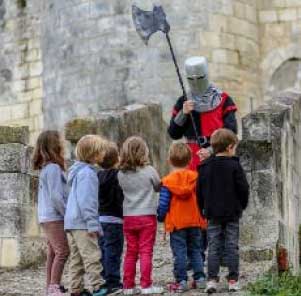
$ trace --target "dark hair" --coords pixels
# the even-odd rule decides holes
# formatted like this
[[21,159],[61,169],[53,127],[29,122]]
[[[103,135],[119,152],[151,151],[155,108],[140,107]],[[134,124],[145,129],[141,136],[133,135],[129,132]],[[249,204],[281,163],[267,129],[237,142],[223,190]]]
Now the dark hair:
[[235,145],[238,143],[238,139],[236,134],[232,131],[228,129],[222,128],[217,130],[212,134],[210,141],[211,145],[213,149],[214,154],[225,152],[227,148],[228,147],[232,145],[234,146]]
[[135,171],[139,167],[143,167],[149,164],[149,150],[147,145],[145,141],[140,137],[136,136],[132,136],[132,137],[127,138],[125,142],[124,142],[121,150],[120,161],[120,169],[125,171],[129,170],[131,171]]
[[59,165],[63,171],[65,168],[64,149],[61,137],[58,131],[52,130],[42,131],[37,140],[33,155],[32,161],[33,169],[38,170],[42,169],[46,165],[51,162]]
[[184,143],[179,142],[171,144],[171,145],[169,149],[169,160],[171,165],[175,167],[183,168],[187,166],[190,163],[192,155],[190,148]]
[[114,167],[119,161],[119,153],[117,145],[113,142],[108,142],[106,151],[102,162],[101,163],[101,167],[105,169],[109,169]]

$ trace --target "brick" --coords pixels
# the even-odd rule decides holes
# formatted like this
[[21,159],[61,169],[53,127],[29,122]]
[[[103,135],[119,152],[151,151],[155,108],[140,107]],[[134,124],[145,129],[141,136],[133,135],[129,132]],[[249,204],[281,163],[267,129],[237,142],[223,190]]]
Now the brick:
[[259,22],[262,23],[270,23],[277,22],[278,19],[276,11],[270,10],[272,11],[260,11],[259,14]]

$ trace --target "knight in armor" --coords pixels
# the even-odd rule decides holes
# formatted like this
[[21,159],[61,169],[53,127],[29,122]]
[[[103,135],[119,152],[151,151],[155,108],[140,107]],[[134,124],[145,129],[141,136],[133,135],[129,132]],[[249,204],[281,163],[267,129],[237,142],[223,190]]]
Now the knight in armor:
[[[189,166],[190,169],[195,170],[200,163],[200,158],[204,159],[210,156],[212,152],[210,145],[210,137],[214,131],[220,128],[228,128],[237,134],[237,123],[235,115],[237,108],[232,98],[227,93],[222,91],[209,81],[208,62],[205,57],[190,57],[185,62],[185,70],[190,90],[187,100],[182,96],[178,99],[173,109],[172,115],[168,132],[172,139],[177,140],[184,136],[186,141],[193,153],[193,157]],[[200,140],[203,148],[200,150],[196,137],[191,118],[189,114],[190,112],[196,124],[196,128],[197,136]]]

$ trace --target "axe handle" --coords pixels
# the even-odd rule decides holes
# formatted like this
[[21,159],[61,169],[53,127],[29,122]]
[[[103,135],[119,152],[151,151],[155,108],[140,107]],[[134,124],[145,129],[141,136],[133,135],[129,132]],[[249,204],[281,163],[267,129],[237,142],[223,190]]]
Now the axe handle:
[[[180,71],[175,54],[171,43],[170,37],[168,33],[165,33],[166,37],[170,50],[172,57],[176,70],[179,81],[180,84],[183,92],[184,99],[187,100],[187,95],[182,77]],[[190,113],[190,116],[197,142],[200,148],[202,148],[202,144],[200,140],[200,138],[198,134],[196,125],[195,120],[192,115],[192,113]]]

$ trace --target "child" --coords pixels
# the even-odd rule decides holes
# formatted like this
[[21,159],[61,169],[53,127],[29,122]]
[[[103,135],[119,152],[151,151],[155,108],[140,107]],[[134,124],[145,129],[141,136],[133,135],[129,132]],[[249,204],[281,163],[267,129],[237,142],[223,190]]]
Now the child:
[[225,258],[229,272],[228,281],[229,291],[239,291],[239,284],[238,280],[239,276],[239,248],[238,244],[239,238],[239,220],[248,203],[249,187],[245,174],[239,162],[238,158],[234,156],[238,140],[237,136],[231,131],[226,129],[219,129],[212,134],[211,141],[211,145],[215,154],[200,165],[199,169],[198,190],[199,205],[209,222],[208,227],[209,252],[208,257],[208,281],[206,290],[209,294],[216,292],[220,265],[222,256],[221,252],[224,252]]
[[64,150],[62,141],[58,131],[43,131],[38,138],[33,157],[33,169],[40,170],[38,197],[38,218],[46,237],[48,246],[47,255],[47,277],[46,294],[56,296],[62,295],[60,284],[64,266],[69,254],[69,249],[67,239],[64,230],[64,222],[65,206],[67,198],[66,188]]
[[171,166],[171,173],[166,176],[162,179],[162,187],[160,193],[160,198],[158,212],[158,221],[165,221],[165,230],[170,233],[170,244],[174,259],[174,274],[176,282],[168,286],[171,292],[181,293],[188,290],[187,278],[187,254],[188,254],[193,272],[193,276],[194,280],[192,286],[194,288],[205,288],[205,281],[204,266],[201,254],[201,229],[206,229],[206,221],[201,215],[198,207],[195,189],[196,191],[197,172],[188,169],[189,164],[192,156],[190,148],[184,143],[173,143],[169,150],[169,157],[168,161]]
[[144,140],[139,137],[130,137],[124,142],[121,153],[120,171],[118,174],[119,183],[124,193],[123,212],[124,216],[124,232],[127,244],[127,248],[124,263],[124,274],[123,281],[124,289],[123,293],[126,295],[136,294],[138,291],[135,287],[136,263],[139,255],[140,262],[141,282],[141,294],[158,294],[163,293],[163,287],[152,286],[152,263],[153,249],[155,241],[157,225],[156,216],[157,200],[154,195],[154,191],[159,191],[160,187],[160,179],[155,169],[149,165],[149,150]]
[[123,250],[123,212],[122,208],[123,204],[123,192],[119,185],[117,176],[118,172],[119,156],[117,145],[115,143],[109,142],[104,158],[101,164],[102,170],[100,170],[98,174],[99,184],[99,210],[100,220],[104,235],[98,240],[102,251],[102,261],[103,269],[102,274],[105,280],[105,284],[104,287],[107,288],[107,295],[116,294],[122,292],[122,288],[120,272],[121,258]]
[[93,135],[88,135],[81,138],[77,144],[76,149],[76,156],[77,160],[68,171],[68,184],[71,188],[68,198],[65,217],[65,230],[66,230],[71,253],[70,258],[70,269],[71,295],[75,296],[87,294],[84,290],[84,274],[87,274],[93,289],[93,296],[103,296],[107,291],[100,288],[102,282],[100,274],[101,273],[100,256],[101,256],[98,244],[98,238],[101,233],[101,227],[99,222],[98,209],[98,180],[95,165],[101,162],[105,153],[106,141],[99,136]]

